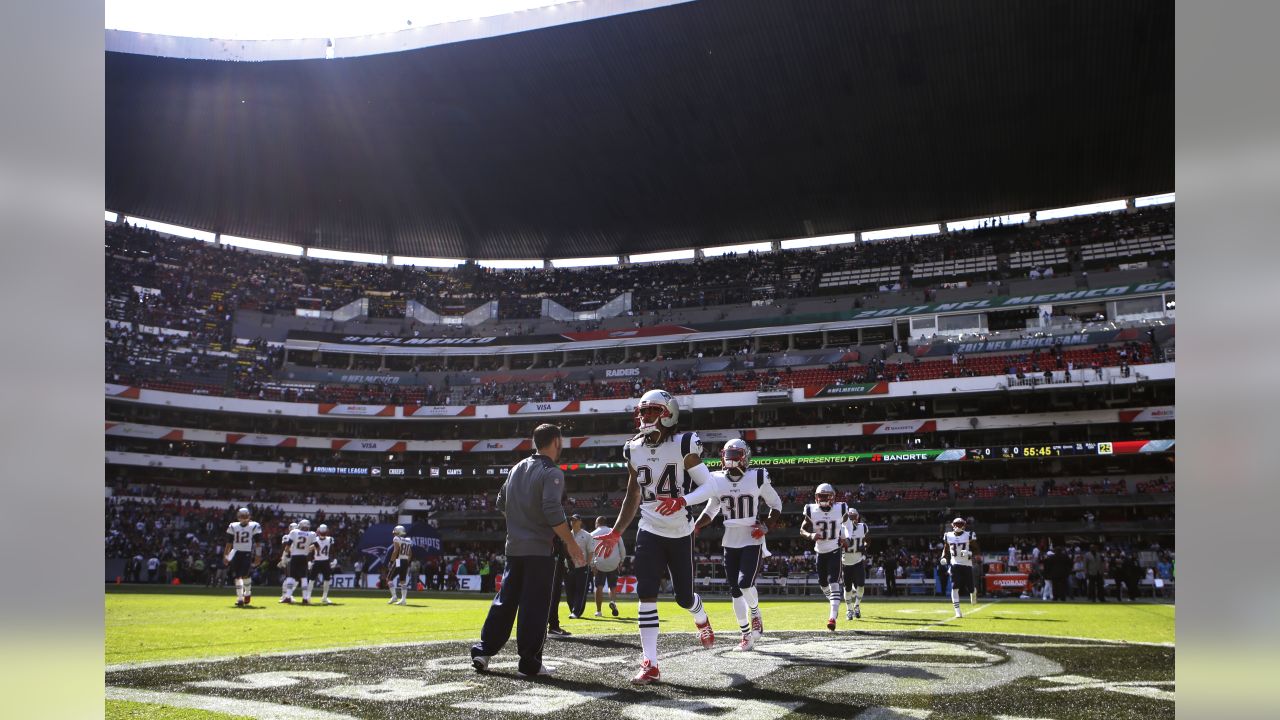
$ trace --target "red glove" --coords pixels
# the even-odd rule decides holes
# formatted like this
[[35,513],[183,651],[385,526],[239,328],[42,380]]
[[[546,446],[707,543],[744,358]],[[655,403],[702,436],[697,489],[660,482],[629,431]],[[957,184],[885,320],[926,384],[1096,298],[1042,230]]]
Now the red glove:
[[768,531],[767,527],[765,527],[757,523],[751,530],[751,537],[755,539],[759,539],[764,537]]
[[621,539],[621,535],[616,530],[612,530],[611,532],[598,538],[594,554],[596,558],[601,559],[607,558],[612,554],[613,550]]
[[664,498],[660,500],[657,509],[658,513],[664,516],[669,516],[677,512],[685,507],[687,503],[684,497],[678,497],[676,498]]

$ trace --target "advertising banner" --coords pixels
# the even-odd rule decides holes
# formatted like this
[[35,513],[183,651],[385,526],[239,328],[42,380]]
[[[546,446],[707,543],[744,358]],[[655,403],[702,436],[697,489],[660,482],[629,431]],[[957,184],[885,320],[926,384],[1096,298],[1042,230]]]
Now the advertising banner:
[[[375,575],[381,573],[392,542],[392,531],[395,525],[391,523],[379,523],[369,526],[363,533],[358,544],[360,550],[366,557],[366,571]],[[413,557],[421,561],[430,556],[443,554],[439,530],[424,522],[406,525],[406,536],[413,542]]]

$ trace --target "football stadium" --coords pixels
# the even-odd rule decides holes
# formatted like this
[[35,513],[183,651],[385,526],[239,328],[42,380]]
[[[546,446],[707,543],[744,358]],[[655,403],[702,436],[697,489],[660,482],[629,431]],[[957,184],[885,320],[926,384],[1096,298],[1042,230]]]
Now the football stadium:
[[227,8],[184,18],[178,4],[134,14],[106,3],[105,709],[107,718],[284,719],[547,717],[704,718],[1166,718],[1174,716],[1176,243],[1173,156],[1173,7],[1157,1],[875,3],[869,0],[520,0],[508,2],[325,4],[311,16]]

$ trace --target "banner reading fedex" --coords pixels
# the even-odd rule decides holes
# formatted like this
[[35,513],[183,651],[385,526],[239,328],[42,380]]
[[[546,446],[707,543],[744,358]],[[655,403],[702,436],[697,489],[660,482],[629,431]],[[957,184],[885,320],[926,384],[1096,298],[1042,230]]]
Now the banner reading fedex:
[[[371,572],[381,571],[392,543],[392,531],[395,526],[390,523],[377,523],[367,528],[360,538],[359,545],[361,553],[367,556],[367,570]],[[444,554],[438,530],[426,522],[405,525],[406,535],[413,543],[413,557],[422,561],[429,556]]]

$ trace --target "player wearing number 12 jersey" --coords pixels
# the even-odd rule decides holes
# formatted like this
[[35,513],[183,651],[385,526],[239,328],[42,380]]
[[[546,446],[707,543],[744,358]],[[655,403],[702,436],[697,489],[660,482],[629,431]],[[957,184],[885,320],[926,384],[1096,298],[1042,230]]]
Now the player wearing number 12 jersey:
[[[727,581],[732,598],[732,605],[742,633],[739,650],[751,650],[763,631],[763,626],[755,583],[766,553],[764,537],[780,515],[782,503],[764,468],[749,468],[750,448],[742,439],[734,439],[725,443],[721,453],[724,470],[711,473],[711,483],[716,487],[716,496],[708,503],[696,525],[699,529],[710,523],[717,514],[723,514],[725,530],[722,542]],[[760,523],[758,512],[762,503],[770,508],[766,523]]]
[[840,551],[845,539],[844,520],[848,508],[845,502],[834,503],[835,490],[829,483],[822,483],[815,490],[815,502],[806,504],[803,511],[804,518],[800,530],[802,537],[814,541],[817,558],[817,572],[820,586],[827,595],[830,606],[830,615],[827,624],[828,630],[835,631],[836,621],[842,599],[842,589],[840,583]]
[[251,601],[251,578],[252,566],[257,564],[260,546],[255,538],[263,533],[259,523],[250,519],[251,515],[247,508],[240,508],[237,514],[238,520],[229,524],[226,532],[230,537],[224,549],[224,557],[229,569],[229,574],[233,577],[237,595],[236,606],[241,607],[249,605]]
[[641,670],[632,680],[632,684],[648,684],[659,680],[657,644],[659,625],[657,598],[661,577],[670,574],[677,604],[692,614],[702,646],[709,648],[714,645],[714,635],[700,597],[693,589],[693,512],[688,506],[697,505],[713,497],[715,489],[709,471],[701,460],[702,444],[695,432],[676,432],[679,409],[674,397],[662,390],[650,390],[640,398],[635,411],[638,433],[623,446],[623,453],[628,465],[627,491],[614,530],[598,538],[596,553],[599,558],[608,558],[621,536],[639,511],[641,517],[635,545],[634,567],[637,580],[638,622],[643,652]]

